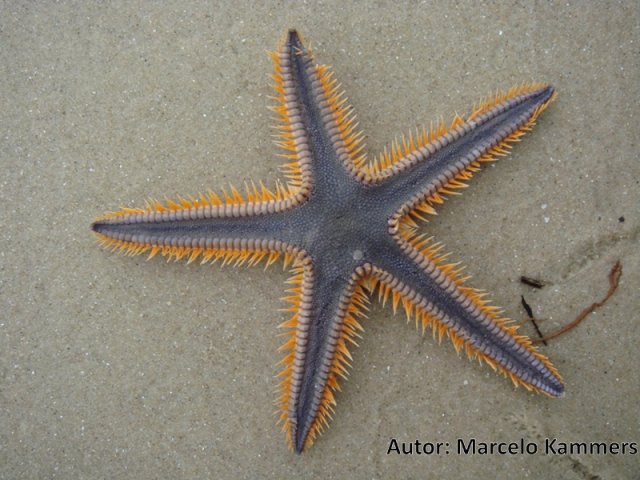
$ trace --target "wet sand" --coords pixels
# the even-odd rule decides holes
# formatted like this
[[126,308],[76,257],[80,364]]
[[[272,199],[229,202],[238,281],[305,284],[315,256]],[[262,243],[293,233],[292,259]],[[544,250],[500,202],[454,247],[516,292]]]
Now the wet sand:
[[[1,102],[0,273],[0,478],[445,478],[528,478],[635,478],[640,463],[637,454],[544,454],[545,438],[566,442],[640,443],[637,305],[640,257],[638,246],[640,192],[638,6],[633,3],[509,5],[413,5],[327,3],[289,8],[233,1],[216,7],[188,2],[126,3],[117,6],[74,3],[15,5],[5,2],[0,17]],[[543,348],[566,379],[566,397],[555,400],[514,388],[506,379],[457,355],[447,339],[440,344],[375,303],[330,427],[309,452],[299,457],[288,452],[274,413],[281,301],[287,274],[279,268],[232,269],[117,256],[99,248],[88,228],[93,218],[105,211],[143,204],[148,197],[188,195],[252,178],[274,184],[280,160],[271,142],[270,61],[265,53],[289,27],[297,27],[312,44],[319,62],[332,65],[356,110],[372,156],[398,135],[442,117],[448,120],[490,92],[530,80],[553,82],[560,95],[511,155],[480,172],[463,195],[449,200],[425,228],[466,265],[474,286],[486,289],[511,318],[526,319],[519,297],[524,294],[546,333],[560,327],[607,291],[607,272],[618,258],[625,270],[617,294],[578,328]],[[458,451],[458,442],[532,442],[538,452],[476,455]],[[391,441],[448,444],[448,453],[401,455],[387,453]],[[546,287],[538,290],[519,283],[521,274],[545,280]]]

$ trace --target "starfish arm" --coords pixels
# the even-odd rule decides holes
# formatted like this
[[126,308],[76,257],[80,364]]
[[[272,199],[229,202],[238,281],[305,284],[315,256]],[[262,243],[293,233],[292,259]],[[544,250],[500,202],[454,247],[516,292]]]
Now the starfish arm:
[[278,116],[278,132],[276,144],[284,150],[283,156],[291,162],[282,167],[289,180],[290,188],[296,190],[296,197],[301,203],[313,189],[321,190],[335,186],[337,181],[349,174],[353,179],[364,174],[357,166],[364,161],[362,134],[354,131],[356,127],[354,114],[332,73],[327,66],[315,64],[311,49],[305,46],[299,34],[294,30],[290,30],[276,52],[271,54],[274,65],[274,85],[276,105],[272,109]]
[[512,143],[517,141],[533,127],[538,116],[556,96],[553,87],[545,84],[516,86],[504,94],[500,93],[474,107],[473,111],[466,121],[456,115],[449,129],[442,124],[428,132],[418,133],[415,138],[403,139],[403,145],[394,144],[390,154],[386,154],[369,166],[374,183],[382,197],[392,200],[396,212],[390,221],[393,229],[409,214],[418,218],[424,213],[435,214],[434,205],[442,203],[444,196],[466,186],[466,182],[479,168],[481,163],[493,160],[508,153]]
[[309,447],[328,424],[335,406],[334,392],[339,389],[338,379],[346,377],[351,358],[348,346],[362,329],[356,318],[363,315],[366,308],[367,297],[360,283],[364,271],[361,266],[349,273],[345,268],[343,272],[327,271],[329,264],[315,263],[307,256],[300,261],[296,271],[290,281],[295,286],[288,291],[295,294],[285,299],[293,306],[289,309],[294,315],[280,326],[287,329],[286,340],[281,349],[286,352],[282,363],[284,367],[280,375],[283,379],[280,385],[280,417],[290,447],[298,454]]
[[447,332],[458,352],[463,346],[469,357],[484,361],[513,380],[514,384],[554,397],[563,396],[564,388],[560,375],[549,360],[534,347],[528,337],[516,334],[518,327],[510,324],[509,320],[498,316],[499,309],[488,305],[477,290],[461,285],[464,281],[459,275],[456,264],[443,264],[444,255],[438,255],[437,248],[428,247],[422,252],[408,242],[402,241],[399,249],[389,249],[386,255],[372,267],[372,276],[379,289],[379,295],[385,300],[390,293],[393,299],[394,308],[401,302],[408,316],[422,324],[423,332],[428,326],[441,338]]
[[273,198],[260,201],[245,202],[234,189],[235,194],[226,203],[218,200],[218,196],[202,197],[197,200],[182,200],[178,203],[168,200],[166,204],[151,201],[144,209],[125,208],[98,218],[91,227],[101,243],[115,251],[135,255],[149,252],[149,259],[160,253],[170,259],[188,258],[189,264],[201,256],[201,263],[212,262],[222,259],[224,263],[255,265],[266,259],[266,266],[270,265],[283,255],[286,265],[301,253],[290,237],[291,227],[283,211],[292,208],[281,195],[273,195]]

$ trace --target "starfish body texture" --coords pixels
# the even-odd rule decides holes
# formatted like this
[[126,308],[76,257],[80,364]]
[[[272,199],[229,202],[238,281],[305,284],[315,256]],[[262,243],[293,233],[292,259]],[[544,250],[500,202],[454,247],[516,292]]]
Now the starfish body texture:
[[311,446],[332,415],[340,379],[346,377],[351,357],[349,349],[362,329],[359,320],[365,316],[370,295],[375,291],[383,302],[390,298],[394,310],[399,306],[424,329],[432,327],[435,337],[448,334],[457,350],[464,349],[470,357],[482,360],[520,385],[552,397],[563,395],[562,379],[546,357],[486,300],[481,292],[467,285],[458,264],[447,262],[440,245],[418,232],[418,223],[449,195],[459,191],[483,163],[501,156],[533,126],[538,116],[556,96],[552,87],[545,84],[525,84],[477,103],[467,118],[456,116],[449,128],[442,124],[403,137],[375,160],[366,160],[361,134],[356,132],[353,113],[327,66],[318,65],[296,31],[291,30],[273,53],[278,142],[287,161],[283,168],[288,180],[272,189],[249,182],[243,195],[237,189],[163,202],[150,200],[144,208],[125,208],[98,218],[91,227],[103,244],[128,254],[159,253],[169,258],[255,265],[262,262],[269,266],[280,258],[293,269],[285,299],[291,316],[280,325],[286,332],[278,399],[280,418],[290,446],[297,454]]

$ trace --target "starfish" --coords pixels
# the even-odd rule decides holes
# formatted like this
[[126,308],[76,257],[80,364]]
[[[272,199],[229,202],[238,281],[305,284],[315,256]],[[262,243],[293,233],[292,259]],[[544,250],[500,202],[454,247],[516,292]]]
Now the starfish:
[[290,317],[279,326],[286,331],[278,396],[279,416],[290,448],[299,453],[310,447],[327,425],[335,409],[339,380],[345,378],[352,358],[349,349],[360,335],[370,296],[375,292],[383,303],[390,299],[395,313],[399,305],[422,329],[433,328],[433,337],[448,335],[457,350],[486,363],[524,388],[553,397],[563,396],[564,386],[556,369],[497,307],[490,305],[484,293],[469,286],[459,264],[448,262],[440,244],[421,233],[418,227],[447,196],[458,193],[481,165],[505,154],[535,123],[537,117],[557,95],[549,84],[523,84],[481,100],[465,119],[457,114],[448,128],[442,122],[404,137],[370,162],[364,152],[363,135],[357,132],[354,113],[328,66],[315,64],[311,50],[295,30],[290,30],[271,55],[274,65],[275,112],[278,118],[277,141],[286,159],[283,169],[287,180],[270,189],[261,184],[245,183],[245,195],[231,185],[219,195],[213,192],[162,202],[150,199],[144,208],[125,208],[100,216],[91,227],[103,245],[130,255],[148,253],[150,259],[159,253],[170,259],[241,265],[271,265],[279,259],[292,270],[285,299]]

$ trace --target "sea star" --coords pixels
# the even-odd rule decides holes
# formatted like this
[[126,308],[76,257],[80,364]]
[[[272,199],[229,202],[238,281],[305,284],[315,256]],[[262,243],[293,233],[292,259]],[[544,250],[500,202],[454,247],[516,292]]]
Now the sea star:
[[148,252],[150,258],[159,253],[170,258],[229,263],[255,265],[264,260],[267,267],[280,258],[294,269],[286,299],[292,316],[281,325],[288,333],[279,390],[280,418],[290,446],[297,454],[310,446],[332,416],[339,377],[345,378],[351,357],[347,347],[362,330],[357,318],[365,316],[369,294],[376,290],[383,303],[390,296],[394,310],[401,303],[408,316],[441,337],[447,333],[458,351],[463,347],[470,358],[478,358],[526,388],[557,398],[565,390],[558,372],[544,355],[487,301],[479,291],[467,286],[458,264],[447,263],[439,245],[416,230],[419,221],[448,195],[456,193],[482,164],[502,155],[533,126],[537,117],[555,97],[554,88],[546,84],[523,84],[479,102],[466,119],[456,115],[449,129],[442,124],[410,134],[370,163],[365,157],[361,133],[356,133],[353,112],[327,66],[314,64],[312,53],[295,30],[291,30],[273,53],[276,111],[279,118],[279,145],[284,151],[287,185],[278,183],[273,191],[250,182],[244,196],[233,187],[221,197],[212,192],[195,198],[147,202],[146,208],[125,208],[98,218],[91,227],[103,244],[130,255]]

